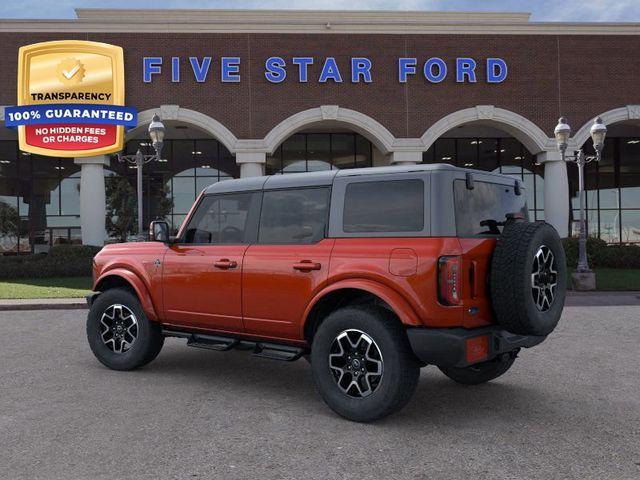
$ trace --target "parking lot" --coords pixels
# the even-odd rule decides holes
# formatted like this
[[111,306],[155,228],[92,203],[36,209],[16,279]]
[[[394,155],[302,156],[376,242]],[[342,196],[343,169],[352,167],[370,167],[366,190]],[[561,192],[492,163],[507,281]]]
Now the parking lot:
[[404,411],[372,425],[353,424],[334,415],[316,395],[308,365],[303,361],[288,363],[253,358],[245,352],[220,353],[187,348],[182,340],[169,339],[157,360],[142,370],[126,373],[110,371],[96,361],[87,347],[84,331],[85,311],[0,312],[0,479],[88,479],[109,478],[190,479],[194,478],[363,479],[555,478],[640,479],[640,306],[567,307],[558,330],[538,348],[522,352],[511,371],[499,380],[477,387],[462,387],[451,382],[433,367],[425,368],[415,396]]

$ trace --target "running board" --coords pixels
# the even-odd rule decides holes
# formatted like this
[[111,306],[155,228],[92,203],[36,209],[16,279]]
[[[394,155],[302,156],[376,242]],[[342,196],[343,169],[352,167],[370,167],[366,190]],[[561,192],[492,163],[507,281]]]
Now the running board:
[[227,351],[232,349],[245,350],[251,350],[253,356],[276,360],[287,361],[294,361],[298,359],[305,353],[305,349],[289,345],[266,342],[259,342],[230,337],[228,337],[162,329],[162,335],[169,337],[187,338],[187,346],[218,351]]
[[239,340],[225,337],[197,334],[193,334],[188,338],[187,345],[192,347],[209,349],[219,351],[226,351],[235,347]]

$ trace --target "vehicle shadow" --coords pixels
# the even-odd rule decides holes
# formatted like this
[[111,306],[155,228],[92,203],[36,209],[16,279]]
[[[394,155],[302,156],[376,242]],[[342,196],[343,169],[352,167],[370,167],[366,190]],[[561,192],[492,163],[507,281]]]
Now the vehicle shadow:
[[[213,399],[218,394],[237,395],[238,402],[246,402],[249,409],[268,402],[286,404],[290,415],[318,415],[330,418],[337,418],[324,404],[315,390],[310,365],[303,359],[290,363],[254,358],[247,352],[232,351],[223,353],[187,348],[183,345],[172,344],[150,365],[133,373],[135,377],[153,377],[152,382],[175,383],[177,378],[183,388],[201,388],[208,385]],[[448,379],[433,366],[422,369],[420,382],[412,399],[402,411],[375,424],[400,426],[406,423],[439,424],[446,422],[447,428],[468,428],[477,421],[496,421],[503,423],[510,414],[519,425],[529,422],[555,423],[565,421],[566,411],[559,407],[570,402],[582,409],[582,415],[597,417],[600,413],[595,405],[585,404],[585,400],[577,394],[566,398],[556,391],[549,391],[548,385],[527,383],[521,372],[509,372],[503,377],[487,384],[463,387]]]

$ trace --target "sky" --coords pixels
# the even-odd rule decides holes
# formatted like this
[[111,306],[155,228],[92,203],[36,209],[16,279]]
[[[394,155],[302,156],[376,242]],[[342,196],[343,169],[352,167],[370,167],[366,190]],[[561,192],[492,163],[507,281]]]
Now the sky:
[[75,18],[74,8],[235,8],[258,9],[318,9],[391,10],[454,11],[511,11],[532,13],[532,21],[597,22],[640,22],[640,0],[375,0],[371,1],[357,0],[284,0],[135,0],[118,1],[97,0],[20,0],[3,2],[0,18]]

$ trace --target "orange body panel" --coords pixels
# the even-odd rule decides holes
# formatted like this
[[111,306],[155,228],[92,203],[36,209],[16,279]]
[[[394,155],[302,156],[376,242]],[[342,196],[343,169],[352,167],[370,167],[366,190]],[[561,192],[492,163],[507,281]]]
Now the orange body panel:
[[164,244],[156,242],[115,244],[105,246],[94,259],[94,281],[93,290],[100,290],[106,278],[112,276],[121,278],[133,287],[140,300],[146,315],[153,320],[159,320],[163,308],[162,303],[162,270],[155,260],[161,261],[167,248]]
[[163,293],[164,307],[162,317],[166,323],[187,327],[216,328],[231,331],[241,331],[243,327],[242,320],[242,312],[241,289],[243,258],[247,245],[172,245],[165,253],[163,265]]
[[[96,289],[101,280],[110,275],[118,275],[130,283],[136,291],[149,318],[168,325],[205,331],[242,334],[254,337],[285,340],[295,343],[304,343],[304,323],[314,305],[326,295],[341,289],[359,289],[377,296],[389,305],[405,325],[439,328],[457,327],[474,328],[493,324],[493,318],[488,295],[488,272],[495,239],[467,239],[436,237],[426,238],[348,238],[326,239],[311,245],[174,245],[170,247],[158,242],[137,243],[108,246],[96,257]],[[438,259],[442,256],[461,256],[460,305],[446,306],[438,301]]]
[[[402,299],[402,303],[382,298],[391,305],[404,323],[410,325],[422,325],[430,327],[467,327],[480,326],[473,317],[464,324],[466,317],[464,312],[476,302],[467,302],[468,285],[462,284],[462,306],[444,306],[437,301],[437,287],[438,283],[437,264],[439,257],[449,255],[461,255],[463,251],[459,238],[367,238],[337,239],[331,259],[330,283],[349,279],[355,285],[363,281],[372,282],[379,285],[379,289],[390,292]],[[410,252],[414,252],[417,259],[415,273],[406,267],[412,262]],[[397,274],[404,272],[402,276]]]
[[266,335],[300,341],[300,328],[307,306],[318,292],[326,285],[329,273],[331,253],[335,240],[325,239],[315,244],[307,245],[252,245],[248,248],[244,259],[242,288],[243,314],[246,333],[256,335]]
[[462,271],[467,273],[462,277],[462,289],[463,321],[462,326],[466,328],[472,328],[486,326],[494,323],[489,294],[489,276],[491,257],[497,241],[493,238],[459,238],[462,251]]

